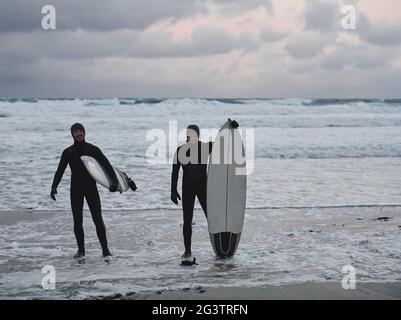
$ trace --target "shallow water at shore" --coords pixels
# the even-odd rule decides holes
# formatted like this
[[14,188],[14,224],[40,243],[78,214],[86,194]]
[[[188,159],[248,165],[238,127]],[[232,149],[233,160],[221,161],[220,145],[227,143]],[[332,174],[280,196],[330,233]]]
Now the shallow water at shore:
[[[104,263],[89,212],[85,212],[85,222],[87,255],[85,263],[80,264],[71,257],[75,251],[75,242],[72,230],[72,217],[69,211],[2,212],[3,222],[0,238],[0,298],[29,299],[33,298],[56,299],[81,299],[133,292],[140,293],[201,287],[213,288],[234,287],[259,287],[265,285],[280,285],[301,283],[334,281],[340,285],[343,276],[342,267],[350,264],[356,269],[357,281],[371,283],[388,281],[393,282],[401,281],[401,251],[399,247],[401,240],[401,207],[372,207],[247,209],[244,230],[236,257],[225,260],[216,260],[209,240],[207,225],[202,212],[196,210],[194,221],[193,252],[200,265],[192,267],[180,267],[180,255],[183,250],[181,231],[181,210],[169,210],[104,211],[104,215],[109,237],[110,246],[114,256],[110,264]],[[42,268],[47,265],[55,266],[56,273],[56,290],[47,291],[41,287]]]

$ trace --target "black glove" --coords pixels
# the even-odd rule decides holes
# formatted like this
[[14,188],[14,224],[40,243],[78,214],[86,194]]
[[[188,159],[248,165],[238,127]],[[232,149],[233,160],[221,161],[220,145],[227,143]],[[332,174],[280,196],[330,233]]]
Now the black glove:
[[112,182],[109,188],[109,191],[112,192],[116,192],[118,189],[118,183],[114,182]]
[[137,187],[135,183],[132,179],[129,179],[129,187],[130,187],[132,191],[136,191],[137,189]]
[[239,127],[239,123],[238,122],[234,120],[230,120],[230,124],[231,128],[234,128],[235,129]]
[[178,199],[181,200],[181,198],[178,192],[176,191],[172,191],[171,194],[171,200],[174,204],[178,205]]
[[57,189],[53,188],[54,189],[51,189],[50,196],[55,202],[56,200],[55,194],[57,194]]

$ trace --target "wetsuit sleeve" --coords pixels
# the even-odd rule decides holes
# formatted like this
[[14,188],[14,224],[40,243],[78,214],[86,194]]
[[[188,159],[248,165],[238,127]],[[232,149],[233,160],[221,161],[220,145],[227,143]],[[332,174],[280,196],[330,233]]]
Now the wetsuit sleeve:
[[208,142],[209,146],[209,155],[211,153],[213,145],[213,142]]
[[106,157],[98,147],[95,147],[95,157],[106,171],[110,178],[117,184],[118,184],[118,180],[114,170],[112,166]]
[[173,164],[172,168],[171,181],[171,192],[176,192],[177,190],[178,179],[179,173],[180,168],[181,164],[179,160],[178,154],[179,152],[179,148],[178,148],[174,156]]
[[63,151],[62,155],[61,156],[57,170],[54,176],[52,186],[51,188],[56,190],[61,180],[66,168],[68,164],[68,160],[66,155],[66,151]]

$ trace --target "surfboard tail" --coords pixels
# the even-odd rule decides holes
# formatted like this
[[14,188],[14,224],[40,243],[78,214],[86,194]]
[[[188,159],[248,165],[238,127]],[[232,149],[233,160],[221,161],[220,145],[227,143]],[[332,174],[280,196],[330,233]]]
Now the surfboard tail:
[[221,258],[228,258],[233,256],[236,252],[241,235],[241,233],[222,232],[218,233],[213,233],[215,234],[210,233],[210,238],[216,255]]
[[126,173],[119,169],[115,167],[114,168],[117,174],[116,174],[119,183],[118,190],[121,193],[127,191],[129,188],[129,179]]

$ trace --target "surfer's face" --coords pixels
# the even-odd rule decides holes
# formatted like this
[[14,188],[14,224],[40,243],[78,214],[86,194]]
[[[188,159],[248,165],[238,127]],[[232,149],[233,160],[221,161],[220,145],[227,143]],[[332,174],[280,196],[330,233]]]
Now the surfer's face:
[[73,136],[74,140],[80,142],[84,141],[85,137],[85,133],[82,129],[78,129],[73,131]]
[[200,139],[199,138],[195,130],[191,129],[187,129],[187,142],[196,142]]

